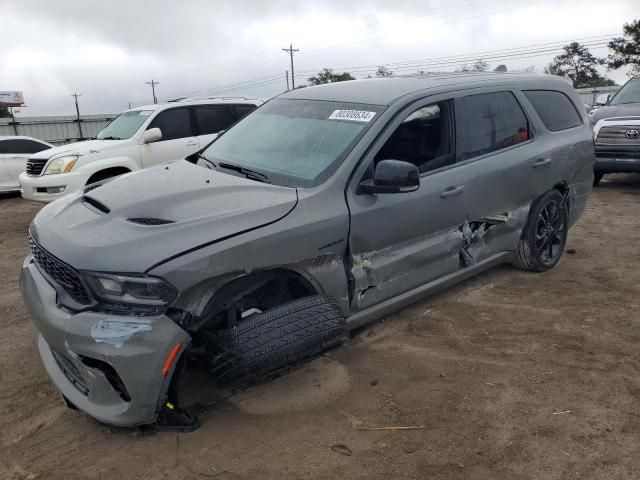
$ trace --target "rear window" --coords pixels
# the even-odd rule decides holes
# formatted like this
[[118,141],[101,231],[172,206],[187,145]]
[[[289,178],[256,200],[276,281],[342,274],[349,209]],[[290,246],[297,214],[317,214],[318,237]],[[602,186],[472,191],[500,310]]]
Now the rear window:
[[461,161],[493,152],[527,141],[530,137],[528,121],[519,103],[511,92],[496,92],[492,93],[473,95],[455,99],[455,113],[457,137],[457,161]]
[[544,90],[528,90],[523,92],[538,114],[546,128],[551,131],[559,131],[564,130],[578,126],[582,124],[581,118],[571,100],[563,93],[558,91]]

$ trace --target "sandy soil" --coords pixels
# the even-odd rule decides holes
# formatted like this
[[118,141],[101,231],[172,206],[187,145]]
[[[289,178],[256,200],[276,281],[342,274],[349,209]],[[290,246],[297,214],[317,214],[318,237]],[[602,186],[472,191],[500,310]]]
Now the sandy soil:
[[[213,477],[224,479],[337,478],[506,479],[639,479],[640,467],[640,176],[624,175],[607,178],[591,197],[586,213],[572,231],[566,248],[572,250],[551,273],[531,274],[500,267],[417,304],[355,334],[349,344],[320,357],[271,382],[228,397],[191,375],[188,392],[192,404],[205,405],[201,428],[193,434],[154,434],[131,430],[113,430],[65,408],[42,368],[35,344],[36,333],[24,309],[17,286],[19,269],[27,250],[26,230],[39,205],[16,198],[0,198],[0,379],[0,479],[191,479]],[[417,430],[378,431],[367,427],[420,426]]]

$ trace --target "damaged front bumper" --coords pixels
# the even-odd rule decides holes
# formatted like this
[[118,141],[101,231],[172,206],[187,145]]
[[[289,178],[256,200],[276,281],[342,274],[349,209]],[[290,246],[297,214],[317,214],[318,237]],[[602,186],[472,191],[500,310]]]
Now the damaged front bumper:
[[165,363],[168,355],[176,345],[180,345],[176,360],[189,343],[190,336],[167,316],[145,317],[119,316],[93,312],[70,313],[57,307],[55,290],[28,256],[24,263],[21,275],[21,289],[26,306],[39,332],[38,347],[45,367],[49,375],[68,402],[103,423],[118,426],[133,426],[153,423],[164,400],[175,365],[174,360],[168,367]]

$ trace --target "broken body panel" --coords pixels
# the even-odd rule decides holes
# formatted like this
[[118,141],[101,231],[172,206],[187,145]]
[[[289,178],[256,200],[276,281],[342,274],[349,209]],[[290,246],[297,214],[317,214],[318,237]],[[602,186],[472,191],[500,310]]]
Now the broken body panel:
[[[183,352],[199,329],[248,288],[252,279],[264,280],[264,272],[287,272],[298,277],[312,291],[336,300],[353,329],[416,299],[507,260],[518,243],[533,200],[552,188],[560,188],[570,208],[570,224],[575,222],[584,208],[593,178],[593,146],[586,113],[581,127],[562,132],[548,132],[518,89],[547,87],[565,92],[578,105],[579,99],[563,81],[537,76],[463,76],[419,80],[366,81],[360,92],[356,84],[313,88],[287,93],[284,98],[373,103],[384,105],[332,175],[321,184],[311,188],[290,188],[260,183],[181,162],[155,168],[112,181],[87,194],[109,210],[105,215],[86,205],[81,193],[45,207],[32,224],[32,233],[50,253],[79,270],[142,273],[167,280],[180,293],[165,316],[139,319],[96,312],[67,312],[56,307],[55,291],[28,257],[23,268],[22,287],[25,302],[44,340],[40,342],[43,360],[55,383],[72,403],[105,423],[127,424],[151,423],[165,398],[168,378],[160,375],[162,363],[176,342]],[[358,188],[377,152],[403,119],[417,107],[471,93],[512,91],[526,112],[532,135],[529,141],[420,175],[420,188],[413,192],[385,195],[362,194]],[[70,382],[52,353],[53,349],[65,355],[91,385],[89,397]],[[125,402],[105,376],[82,356],[106,362],[118,372],[132,399]],[[160,217],[176,223],[149,227],[126,222],[130,217]],[[387,97],[371,93],[390,84]],[[446,194],[459,186],[459,194]],[[542,169],[534,165],[547,160]]]

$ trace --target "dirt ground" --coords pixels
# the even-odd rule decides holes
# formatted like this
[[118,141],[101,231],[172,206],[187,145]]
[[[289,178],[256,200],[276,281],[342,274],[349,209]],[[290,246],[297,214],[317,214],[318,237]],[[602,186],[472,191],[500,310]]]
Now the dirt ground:
[[[155,434],[133,430],[113,430],[65,407],[42,367],[36,348],[36,333],[26,313],[18,289],[19,268],[27,251],[27,227],[40,206],[17,198],[0,198],[0,479],[193,479],[211,477],[223,479],[337,478],[504,479],[640,479],[640,175],[621,175],[608,178],[594,191],[585,214],[571,232],[565,256],[555,269],[544,274],[525,274],[505,266],[493,270],[406,309],[354,334],[350,343],[297,368],[282,377],[229,397],[191,376],[188,391],[190,402],[205,406],[199,431],[189,434]],[[419,426],[414,430],[368,430],[370,427]]]

